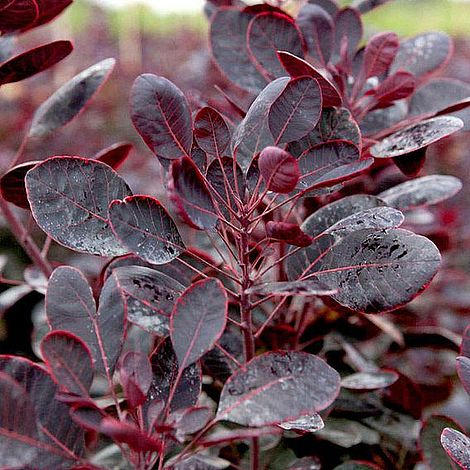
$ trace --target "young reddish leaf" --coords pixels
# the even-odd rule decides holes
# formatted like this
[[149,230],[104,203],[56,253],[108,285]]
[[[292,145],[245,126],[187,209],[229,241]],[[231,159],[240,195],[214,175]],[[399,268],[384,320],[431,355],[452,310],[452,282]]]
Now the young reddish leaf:
[[372,228],[355,232],[342,239],[330,249],[321,261],[320,267],[314,270],[316,277],[331,288],[339,288],[339,292],[331,296],[338,303],[352,310],[367,313],[375,313],[393,310],[409,302],[425,288],[433,278],[440,264],[441,257],[435,245],[426,238],[401,229],[391,229],[387,231],[377,231]]
[[344,43],[346,46],[346,51],[348,58],[352,58],[362,38],[363,32],[363,27],[361,17],[355,8],[344,8],[337,13],[334,19],[335,29],[335,56],[340,59],[341,55],[341,49]]
[[170,197],[177,210],[179,216],[190,226],[199,230],[209,230],[214,229],[218,222],[218,218],[212,197],[207,187],[202,175],[192,160],[188,157],[184,157],[174,161],[171,168]]
[[278,51],[277,54],[282,65],[289,75],[293,78],[298,78],[303,76],[307,76],[316,79],[320,87],[323,101],[323,106],[327,107],[332,106],[340,106],[342,103],[342,97],[334,85],[323,75],[310,64],[304,60],[288,52],[282,51]]
[[[83,430],[71,420],[68,406],[60,402],[56,398],[58,387],[44,368],[24,358],[9,356],[0,356],[0,372],[7,374],[23,387],[31,402],[40,432],[40,440],[44,442],[44,447],[37,445],[39,453],[38,457],[41,464],[40,468],[48,469],[53,468],[61,468],[64,464],[79,460],[85,455],[85,446]],[[17,407],[22,406],[17,401],[10,409],[17,419]],[[0,460],[5,452],[0,452]],[[24,418],[28,423],[28,417]]]
[[196,114],[194,125],[194,137],[200,148],[208,154],[216,156],[222,156],[230,141],[231,136],[230,131],[223,117],[215,109],[208,107],[204,107]]
[[129,250],[147,262],[155,264],[165,264],[179,256],[185,249],[184,244],[181,238],[176,225],[158,200],[150,196],[138,195],[126,197],[121,200],[114,200],[109,207],[109,216],[112,229],[123,245]]
[[464,102],[470,98],[470,85],[464,82],[447,78],[437,78],[428,82],[417,89],[410,100],[409,107],[409,116],[431,116],[454,105]]
[[[178,362],[169,337],[159,347],[151,359],[153,378],[148,394],[148,401],[157,400],[161,400],[166,403],[169,397],[170,389],[174,386],[178,373]],[[201,376],[201,371],[198,363],[193,363],[184,369],[180,380],[177,386],[170,408],[171,412],[184,408],[192,407],[197,403],[201,390],[202,381]]]
[[44,359],[56,381],[61,389],[79,396],[87,397],[93,380],[93,370],[91,353],[85,343],[76,336],[66,331],[55,330],[51,332],[42,339],[41,346],[41,352]]
[[303,416],[295,420],[284,422],[278,425],[285,430],[291,430],[303,433],[311,433],[316,432],[324,428],[324,423],[322,418],[318,413],[314,413],[309,415]]
[[65,8],[71,4],[73,0],[5,0],[3,4],[0,6],[0,10],[2,14],[0,18],[0,32],[5,33],[21,30],[24,31],[41,25],[50,21],[62,12]]
[[397,381],[399,377],[398,374],[392,371],[376,371],[372,372],[357,372],[342,379],[341,383],[341,387],[353,390],[362,391],[375,390],[382,389],[391,385]]
[[412,125],[387,137],[370,149],[370,153],[376,158],[391,158],[411,153],[438,141],[458,131],[463,127],[463,123],[460,119],[450,116],[439,116]]
[[415,91],[416,81],[415,76],[408,72],[399,70],[395,73],[387,77],[375,90],[371,90],[370,95],[372,93],[377,103],[372,109],[389,106],[392,102],[409,97]]
[[132,409],[145,403],[148,391],[152,381],[152,370],[151,365],[146,354],[139,352],[128,351],[121,359],[119,369],[121,382],[128,402]]
[[251,105],[245,117],[237,127],[232,139],[232,145],[235,151],[236,161],[246,173],[255,156],[264,148],[268,146],[274,145],[274,140],[268,125],[268,115],[271,105],[278,97],[284,89],[289,81],[289,77],[283,77],[273,81],[262,90]]
[[315,279],[311,279],[304,281],[274,282],[265,283],[260,285],[256,285],[246,290],[246,293],[257,295],[274,295],[289,296],[293,295],[298,296],[323,296],[332,295],[338,291],[335,289],[331,289],[323,283]]
[[243,89],[253,93],[257,93],[265,87],[268,82],[253,61],[252,56],[248,53],[247,38],[248,25],[255,14],[246,10],[242,11],[238,9],[230,8],[219,8],[211,19],[210,34],[210,43],[213,56],[218,66],[228,79]]
[[270,80],[280,77],[284,75],[284,71],[277,57],[277,51],[281,50],[289,52],[297,56],[303,57],[303,40],[300,32],[293,19],[286,15],[275,12],[265,12],[257,15],[250,21],[247,33],[247,41],[249,53],[254,57],[255,61],[261,68],[263,75]]
[[328,63],[331,56],[334,37],[334,26],[332,18],[322,7],[307,2],[300,10],[296,19],[297,24],[301,31],[306,43],[310,55],[321,65],[325,68]]
[[134,125],[144,141],[150,149],[159,159],[163,158],[170,160],[178,158],[185,155],[189,156],[193,140],[191,115],[188,103],[182,91],[166,78],[150,74],[143,74],[136,79],[132,87],[130,100],[131,118]]
[[153,269],[141,266],[126,266],[113,269],[113,274],[117,281],[119,289],[121,290],[126,300],[127,306],[127,317],[128,321],[135,324],[146,331],[159,336],[169,336],[169,322],[171,313],[176,300],[184,290],[184,286],[175,279]]
[[74,77],[55,92],[37,109],[34,115],[28,137],[39,137],[43,138],[72,120],[82,111],[85,106],[96,94],[100,88],[108,78],[114,67],[115,63],[115,59],[109,58],[97,63],[83,71]]
[[291,79],[279,96],[272,104],[268,113],[268,123],[276,145],[280,143],[287,143],[298,140],[305,136],[314,129],[320,118],[322,107],[322,97],[319,85],[315,79],[308,77],[300,77]]
[[407,71],[420,78],[436,72],[446,64],[452,52],[453,48],[452,40],[445,33],[437,32],[423,33],[401,42],[399,50],[391,67],[390,74],[394,73],[400,69]]
[[15,166],[5,173],[0,180],[0,190],[4,199],[23,209],[30,209],[30,205],[27,196],[25,184],[25,177],[27,172],[42,161],[30,161]]
[[133,148],[133,144],[122,142],[112,145],[102,150],[92,158],[106,164],[115,170],[117,170],[125,161]]
[[162,448],[162,442],[149,436],[135,425],[117,420],[111,417],[106,417],[101,420],[99,427],[99,431],[107,435],[116,442],[121,442],[127,444],[132,449],[137,452],[160,452]]
[[281,351],[262,354],[254,358],[243,368],[233,374],[225,384],[223,388],[216,417],[218,421],[225,420],[245,426],[252,426],[257,427],[278,424],[317,412],[329,406],[335,399],[339,393],[340,375],[323,360],[316,356],[301,352],[285,352]]
[[312,239],[309,235],[305,234],[297,224],[282,222],[268,221],[266,225],[266,235],[271,239],[279,241],[283,241],[292,245],[303,247],[309,246],[312,242]]
[[105,256],[114,256],[126,253],[109,226],[108,215],[108,205],[115,199],[122,199],[131,193],[129,188],[116,172],[103,163],[78,157],[52,157],[37,165],[27,173],[25,180],[26,189],[33,216],[40,228],[56,241],[72,250]]
[[258,167],[262,177],[265,180],[266,186],[270,191],[283,194],[288,193],[294,190],[300,177],[300,172],[297,160],[287,152],[277,147],[266,147],[260,154],[258,161]]
[[0,393],[2,397],[2,405],[0,415],[0,465],[4,468],[20,468],[29,467],[35,461],[39,455],[39,451],[44,449],[49,451],[49,448],[56,449],[41,439],[36,419],[35,411],[30,398],[24,388],[5,373],[0,372]]
[[470,439],[463,433],[454,429],[449,428],[445,428],[441,435],[441,444],[451,459],[463,470],[470,468]]
[[457,371],[461,382],[467,392],[470,396],[470,358],[464,356],[456,357],[457,365]]
[[432,415],[424,422],[420,431],[419,440],[419,444],[425,463],[430,467],[428,468],[443,470],[452,470],[454,467],[448,457],[444,449],[438,445],[442,433],[445,428],[451,428],[462,431],[461,427],[452,419],[444,416],[436,415]]
[[426,206],[436,204],[453,196],[462,189],[462,183],[458,178],[447,175],[430,175],[407,181],[384,191],[377,196],[388,205],[400,210],[407,210],[422,206]]
[[90,349],[95,364],[96,370],[103,373],[107,372],[112,374],[122,346],[125,317],[125,307],[124,300],[119,291],[115,278],[111,275],[107,280],[101,292],[97,311],[91,289],[87,281],[81,272],[74,268],[65,266],[55,269],[49,281],[46,297],[46,313],[52,330],[66,330],[80,338]]
[[407,154],[398,156],[392,159],[393,163],[397,166],[404,175],[409,177],[413,177],[417,176],[422,169],[426,161],[426,155],[427,147],[424,147]]
[[370,39],[365,48],[363,61],[362,78],[365,80],[371,77],[380,76],[386,73],[394,59],[399,47],[399,42],[398,37],[395,33],[387,32],[376,34]]
[[173,346],[180,368],[185,368],[199,359],[213,347],[224,331],[227,318],[228,301],[226,292],[221,282],[213,278],[209,278],[197,282],[188,288],[175,303],[170,322],[170,334]]
[[0,86],[3,84],[17,82],[26,79],[51,67],[69,55],[73,49],[71,41],[56,41],[51,43],[39,46],[14,57],[0,65]]

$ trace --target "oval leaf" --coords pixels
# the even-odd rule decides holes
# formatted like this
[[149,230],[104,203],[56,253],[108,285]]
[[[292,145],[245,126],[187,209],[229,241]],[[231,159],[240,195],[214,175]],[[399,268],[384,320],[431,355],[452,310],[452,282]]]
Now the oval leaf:
[[462,356],[456,358],[457,364],[457,371],[461,382],[466,391],[470,396],[470,358]]
[[28,137],[44,137],[66,124],[76,117],[84,107],[93,97],[109,76],[113,69],[115,64],[115,59],[109,58],[97,63],[78,74],[60,88],[45,101],[36,111],[34,115]]
[[230,142],[230,131],[223,117],[215,109],[208,107],[204,107],[196,114],[194,125],[194,136],[196,141],[201,149],[210,155],[221,156]]
[[386,73],[394,59],[399,47],[398,37],[395,33],[387,32],[379,33],[371,37],[365,48],[363,61],[362,74],[362,78],[365,80],[371,77],[380,76]]
[[116,143],[104,149],[96,154],[93,158],[99,161],[108,165],[116,171],[125,161],[129,155],[133,147],[133,145],[129,143]]
[[132,122],[146,144],[157,157],[167,159],[175,159],[185,155],[189,156],[193,138],[192,131],[192,121],[189,107],[183,92],[166,78],[150,74],[143,74],[136,79],[132,87],[130,101],[131,116]]
[[0,180],[0,188],[3,198],[21,208],[26,209],[30,209],[30,205],[27,196],[25,184],[25,176],[28,171],[41,162],[42,161],[30,161],[15,166],[2,176]]
[[88,397],[93,378],[93,370],[91,353],[85,343],[80,339],[71,333],[64,331],[53,331],[44,337],[41,343],[41,352],[44,359],[61,389],[79,396]]
[[256,427],[277,424],[296,419],[307,414],[312,414],[325,408],[331,404],[338,395],[340,382],[339,374],[324,361],[318,357],[310,354],[299,352],[273,352],[263,354],[254,358],[242,369],[234,373],[224,385],[219,404],[216,419],[230,421],[245,426],[252,426]]
[[109,215],[113,231],[126,248],[148,262],[155,264],[165,264],[179,256],[185,248],[175,223],[158,200],[150,196],[143,196],[139,195],[126,197],[121,201],[115,199],[109,207]]
[[37,165],[27,173],[25,180],[26,189],[33,216],[41,229],[57,242],[73,250],[105,256],[114,256],[126,253],[111,229],[108,219],[108,205],[115,199],[122,199],[132,192],[115,171],[103,163],[78,157],[52,157]]
[[135,408],[145,403],[147,394],[151,384],[152,378],[152,370],[150,362],[146,354],[139,352],[130,351],[125,354],[120,362],[119,373],[120,371],[120,379],[128,402],[131,408]]
[[276,145],[280,143],[287,143],[298,140],[307,135],[310,131],[314,129],[320,117],[322,108],[322,97],[319,85],[315,79],[308,77],[300,77],[291,79],[279,96],[273,103],[270,108],[268,115],[268,124]]
[[171,169],[171,179],[170,183],[171,199],[177,210],[179,215],[187,224],[196,229],[203,230],[211,230],[217,226],[218,218],[212,197],[207,187],[202,175],[192,160],[188,157],[184,157],[173,162]]
[[216,279],[208,278],[197,282],[188,288],[176,302],[171,316],[170,327],[170,333],[173,346],[180,368],[184,368],[195,362],[213,347],[224,331],[227,318],[228,301],[226,292],[221,282]]
[[361,391],[382,389],[391,385],[397,381],[399,377],[397,373],[390,371],[375,371],[373,372],[359,372],[348,376],[342,379],[341,386],[348,389]]
[[292,421],[287,421],[278,425],[283,429],[290,430],[313,433],[320,430],[324,428],[324,423],[321,417],[318,413],[312,413],[314,414],[304,416]]
[[298,163],[296,159],[286,151],[276,147],[266,147],[260,154],[258,162],[258,168],[266,184],[267,189],[274,192],[283,194],[291,192],[295,188],[300,177],[300,172]]
[[69,55],[73,49],[71,41],[56,41],[51,43],[40,46],[25,52],[12,58],[0,65],[0,86],[3,84],[17,82],[26,79],[51,67]]
[[269,221],[266,225],[266,236],[274,240],[283,241],[290,244],[301,247],[305,247],[310,245],[312,243],[312,239],[309,235],[305,234],[297,224],[295,224],[284,222],[279,222]]
[[449,456],[460,468],[464,470],[470,468],[470,439],[463,433],[454,429],[449,428],[445,428],[442,433],[441,438],[441,443]]
[[370,153],[376,158],[389,158],[409,154],[440,140],[460,130],[463,126],[463,122],[458,118],[450,116],[439,116],[412,125],[387,137],[370,149]]

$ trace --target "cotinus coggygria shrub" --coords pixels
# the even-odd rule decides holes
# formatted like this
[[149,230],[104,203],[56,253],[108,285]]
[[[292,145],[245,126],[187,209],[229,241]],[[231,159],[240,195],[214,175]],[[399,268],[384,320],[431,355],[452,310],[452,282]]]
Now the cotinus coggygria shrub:
[[[409,468],[421,461],[433,468],[451,468],[444,447],[460,468],[468,468],[468,441],[450,418],[433,416],[421,425],[422,407],[414,402],[414,382],[400,371],[374,362],[347,334],[359,324],[372,325],[398,347],[403,346],[399,328],[381,315],[406,306],[429,285],[442,263],[439,250],[431,240],[410,230],[407,214],[442,202],[462,189],[458,178],[437,174],[418,177],[428,146],[460,130],[465,124],[457,115],[469,104],[470,86],[433,75],[447,63],[453,46],[446,34],[428,33],[400,41],[394,32],[378,33],[364,42],[361,16],[385,1],[360,0],[342,9],[334,0],[311,0],[303,4],[295,17],[269,2],[248,6],[239,0],[211,1],[206,4],[213,61],[233,85],[220,102],[191,107],[182,91],[166,78],[148,72],[137,77],[130,93],[130,116],[139,135],[163,167],[168,203],[163,204],[154,194],[135,194],[116,170],[129,154],[130,145],[120,143],[88,159],[72,148],[69,155],[23,162],[21,153],[1,180],[1,208],[6,221],[41,274],[49,332],[40,340],[40,364],[17,356],[0,356],[0,468],[15,468],[262,469],[352,469]],[[107,58],[80,73],[50,96],[36,111],[24,141],[44,138],[76,117],[110,75],[115,61]],[[73,266],[53,264],[34,241],[10,203],[27,210],[51,243],[104,259],[100,274],[93,279]],[[50,20],[71,2],[13,0],[0,6],[0,31],[15,35]],[[22,80],[55,64],[72,51],[68,41],[57,41],[10,58],[0,65],[0,84]],[[357,182],[370,181],[393,164],[412,179],[375,191],[361,191]],[[465,357],[458,372],[468,372]],[[441,448],[437,430],[445,429]]]

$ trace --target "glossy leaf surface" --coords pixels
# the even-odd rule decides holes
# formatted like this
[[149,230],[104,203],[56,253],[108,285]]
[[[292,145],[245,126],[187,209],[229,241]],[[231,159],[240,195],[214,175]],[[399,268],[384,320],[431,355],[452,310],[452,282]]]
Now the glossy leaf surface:
[[258,168],[268,190],[278,193],[289,193],[295,188],[300,177],[300,172],[297,160],[289,153],[277,147],[266,147],[260,154],[258,162]]
[[451,459],[462,469],[470,468],[470,439],[463,433],[454,429],[449,428],[445,428],[441,436],[441,443],[444,448]]
[[324,423],[321,417],[318,413],[312,413],[314,414],[304,416],[292,421],[287,421],[279,425],[282,429],[287,430],[291,430],[303,432],[307,432],[312,433],[317,431],[323,429]]
[[103,163],[78,157],[53,157],[39,164],[27,173],[25,181],[27,193],[33,216],[42,230],[59,243],[73,250],[105,256],[121,255],[126,252],[114,235],[108,221],[108,205],[115,199],[122,199],[132,193],[125,182],[108,166]]
[[376,371],[372,372],[360,372],[352,374],[342,379],[341,384],[343,388],[362,391],[369,390],[375,390],[384,388],[390,386],[398,380],[398,374],[391,371]]

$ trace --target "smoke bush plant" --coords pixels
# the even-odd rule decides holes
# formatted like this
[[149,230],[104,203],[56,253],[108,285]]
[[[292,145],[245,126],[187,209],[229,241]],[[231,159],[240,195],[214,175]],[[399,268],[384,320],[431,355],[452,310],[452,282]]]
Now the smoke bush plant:
[[[134,194],[116,170],[130,152],[127,145],[114,146],[91,159],[78,156],[54,156],[43,161],[21,162],[21,154],[1,180],[1,209],[12,231],[47,280],[45,307],[50,331],[41,341],[42,366],[20,357],[0,356],[0,465],[5,468],[113,468],[117,466],[144,469],[293,468],[375,469],[419,461],[414,448],[404,452],[376,431],[393,425],[400,430],[410,428],[421,415],[408,404],[413,389],[403,374],[374,366],[337,332],[323,330],[329,314],[367,318],[402,307],[416,297],[431,281],[439,267],[440,253],[431,240],[400,227],[408,210],[444,201],[461,188],[458,178],[438,174],[416,178],[375,195],[355,193],[350,181],[393,162],[407,175],[417,176],[429,145],[459,130],[464,123],[452,114],[468,105],[469,87],[458,82],[431,78],[448,60],[452,47],[448,36],[433,32],[399,42],[395,33],[378,33],[362,47],[361,15],[385,1],[361,0],[342,10],[333,0],[309,0],[294,17],[268,2],[253,6],[230,0],[208,2],[206,9],[211,18],[211,47],[215,63],[235,86],[244,90],[248,108],[228,92],[226,113],[207,106],[192,110],[182,92],[166,78],[147,73],[137,77],[130,95],[130,114],[137,131],[164,168],[171,205],[181,225],[153,195]],[[36,112],[25,140],[43,138],[73,119],[106,80],[115,62],[109,58],[85,70],[55,92]],[[53,268],[44,251],[40,251],[9,203],[27,210],[50,239],[74,251],[106,258],[100,277],[92,283],[72,265]],[[0,67],[0,84],[22,80],[55,64],[72,50],[69,42],[59,40],[7,60]],[[1,32],[14,35],[50,20],[71,2],[51,1],[10,1],[1,6]],[[453,422],[434,417],[421,428],[422,459],[448,458],[433,440],[433,430]],[[377,445],[383,450],[365,450],[360,460],[352,460],[347,448],[360,442]],[[149,345],[130,350],[137,325]],[[346,359],[328,366],[327,355],[343,349]],[[310,449],[294,453],[297,436],[310,440]],[[460,436],[447,431],[446,449]],[[305,332],[318,325],[318,332],[306,342]],[[91,384],[105,377],[104,390]],[[378,322],[388,332],[394,325]],[[348,446],[344,439],[361,437]],[[327,444],[323,451],[314,442]]]

